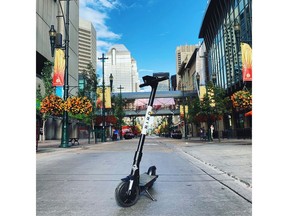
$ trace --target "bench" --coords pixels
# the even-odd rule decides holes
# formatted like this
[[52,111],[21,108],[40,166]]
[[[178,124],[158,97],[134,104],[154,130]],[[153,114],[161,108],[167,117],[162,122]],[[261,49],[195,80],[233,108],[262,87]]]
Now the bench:
[[75,145],[75,144],[79,145],[79,138],[76,138],[72,137],[74,138],[69,138],[69,143],[71,143],[71,145]]

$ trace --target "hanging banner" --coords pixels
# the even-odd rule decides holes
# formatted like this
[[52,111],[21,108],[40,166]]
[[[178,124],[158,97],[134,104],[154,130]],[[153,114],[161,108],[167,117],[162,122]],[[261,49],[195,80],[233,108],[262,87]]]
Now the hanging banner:
[[64,84],[64,80],[65,62],[65,54],[63,50],[59,48],[55,50],[54,72],[53,79],[53,86],[63,86]]
[[204,86],[200,86],[199,95],[200,100],[203,100],[204,96],[206,93],[206,87]]
[[214,91],[212,88],[211,90],[207,92],[209,98],[210,104],[211,107],[215,107],[214,92]]
[[64,96],[64,91],[63,86],[56,86],[55,92],[57,96],[61,97],[63,100]]
[[[180,105],[180,117],[183,118],[184,116],[184,112],[183,105]],[[185,117],[189,116],[188,115],[188,105],[185,105]]]
[[[105,108],[111,108],[111,94],[110,87],[106,87],[108,88],[105,88],[105,94],[104,92],[105,102]],[[99,108],[103,108],[103,92],[101,87],[99,88],[98,86],[97,91],[97,96],[96,107]]]
[[252,81],[252,49],[249,44],[245,43],[241,43],[242,62],[242,73],[243,81]]

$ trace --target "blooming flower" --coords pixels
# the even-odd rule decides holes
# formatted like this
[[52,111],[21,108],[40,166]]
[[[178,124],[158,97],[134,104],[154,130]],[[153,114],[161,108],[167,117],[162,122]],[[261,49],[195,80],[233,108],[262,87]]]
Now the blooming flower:
[[252,109],[252,96],[249,91],[241,90],[236,92],[231,96],[231,99],[233,107],[239,110],[243,110]]
[[82,114],[89,115],[92,111],[92,105],[90,101],[87,97],[80,97],[72,96],[74,97],[69,97],[65,102],[64,107],[65,111],[69,112],[75,115],[76,114]]
[[82,114],[89,115],[92,111],[92,105],[90,101],[87,97],[75,97],[77,96],[67,98],[65,102],[62,98],[53,94],[44,98],[41,103],[41,107],[40,112],[43,113],[59,116],[59,115],[63,114],[64,110],[73,114]]
[[40,112],[43,113],[49,114],[51,115],[55,115],[57,116],[62,114],[64,110],[64,103],[63,99],[53,94],[50,95],[45,97],[42,101],[40,107],[41,105]]

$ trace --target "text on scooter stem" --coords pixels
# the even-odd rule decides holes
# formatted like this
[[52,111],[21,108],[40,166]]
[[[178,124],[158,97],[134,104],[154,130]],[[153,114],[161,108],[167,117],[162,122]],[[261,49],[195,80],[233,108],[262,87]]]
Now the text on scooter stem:
[[144,123],[141,134],[142,134],[146,135],[149,124],[149,122],[151,118],[152,110],[152,106],[148,106],[147,109],[144,121]]

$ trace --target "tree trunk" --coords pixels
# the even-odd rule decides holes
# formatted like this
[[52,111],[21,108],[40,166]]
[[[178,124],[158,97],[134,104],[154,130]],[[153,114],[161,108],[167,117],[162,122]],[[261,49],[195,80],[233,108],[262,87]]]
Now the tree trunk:
[[41,141],[45,141],[45,128],[47,119],[43,119],[42,129],[43,133],[44,134],[40,135],[40,139]]

